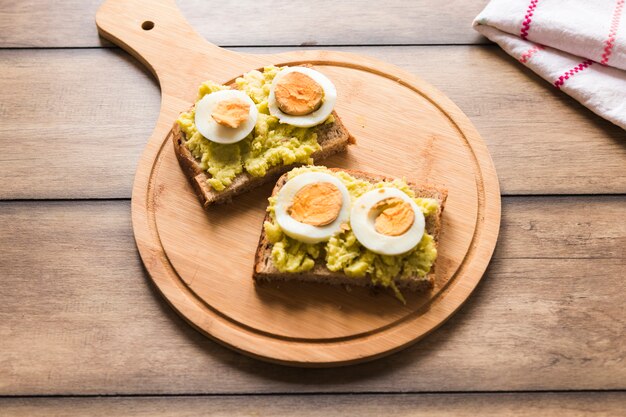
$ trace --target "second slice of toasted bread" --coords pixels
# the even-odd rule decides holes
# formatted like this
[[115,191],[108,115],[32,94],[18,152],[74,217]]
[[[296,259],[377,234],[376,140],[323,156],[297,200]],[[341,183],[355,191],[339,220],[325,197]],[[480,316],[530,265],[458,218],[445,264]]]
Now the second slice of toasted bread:
[[[295,280],[333,284],[343,284],[361,286],[368,286],[372,285],[369,277],[356,278],[345,275],[342,271],[334,272],[326,268],[324,258],[317,262],[311,271],[300,273],[282,273],[273,264],[271,254],[272,246],[263,229],[256,254],[253,278],[258,281],[278,281]],[[439,206],[435,215],[425,217],[425,232],[433,236],[436,246],[438,244],[441,227],[441,218],[447,197],[447,190],[431,185],[420,185],[414,182],[406,181],[417,197],[435,199]],[[428,274],[424,277],[416,276],[402,278],[399,276],[394,278],[394,284],[399,289],[406,289],[414,291],[426,290],[433,287],[436,261]],[[394,178],[351,170],[342,170],[356,178],[366,180],[373,183],[384,181],[392,181]],[[271,195],[275,196],[287,181],[287,174],[284,174],[278,181]],[[269,213],[265,216],[265,222],[270,220]],[[338,171],[336,168],[331,171]]]

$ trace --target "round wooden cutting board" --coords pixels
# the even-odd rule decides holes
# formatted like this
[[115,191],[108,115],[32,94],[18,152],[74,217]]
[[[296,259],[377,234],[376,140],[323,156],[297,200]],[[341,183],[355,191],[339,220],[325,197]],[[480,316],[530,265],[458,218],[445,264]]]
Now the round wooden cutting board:
[[[183,18],[172,0],[107,0],[97,13],[97,24],[101,35],[126,49],[149,68],[159,80],[162,92],[162,104],[158,122],[138,165],[132,196],[132,218],[137,245],[147,271],[167,301],[198,330],[231,348],[268,361],[303,366],[337,366],[369,360],[394,352],[422,338],[449,318],[468,297],[480,279],[494,251],[500,222],[500,197],[497,177],[486,146],[466,116],[443,94],[420,79],[392,65],[366,57],[339,52],[309,50],[272,55],[241,54],[215,47],[197,34]],[[234,203],[203,210],[177,163],[169,135],[175,119],[194,102],[199,84],[208,79],[226,84],[245,72],[268,65],[294,65],[311,63],[335,83],[339,94],[336,110],[358,143],[346,152],[324,160],[325,165],[407,178],[447,187],[450,192],[443,219],[435,289],[427,294],[406,294],[407,304],[403,305],[388,292],[300,283],[288,283],[255,285],[252,279],[254,256],[272,184],[235,198]]]

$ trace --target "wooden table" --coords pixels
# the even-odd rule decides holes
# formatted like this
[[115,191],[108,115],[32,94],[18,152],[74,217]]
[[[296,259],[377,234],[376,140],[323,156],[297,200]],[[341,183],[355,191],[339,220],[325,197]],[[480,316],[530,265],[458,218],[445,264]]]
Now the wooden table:
[[149,416],[214,414],[229,415],[528,415],[624,415],[626,408],[626,297],[626,132],[598,117],[546,83],[472,31],[470,22],[487,1],[389,1],[382,3],[353,0],[341,2],[293,0],[281,3],[282,15],[265,13],[274,2],[265,0],[230,2],[178,1],[183,12],[202,34],[219,45],[249,52],[275,52],[311,46],[357,52],[386,60],[421,76],[450,96],[471,119],[486,140],[499,174],[503,196],[503,218],[499,243],[487,274],[469,301],[439,330],[407,350],[376,362],[339,369],[297,369],[263,363],[225,349],[192,329],[160,298],[144,271],[135,246],[130,220],[130,192],[136,163],[160,109],[158,85],[141,65],[97,35],[94,19],[99,0],[69,0],[53,6],[40,0],[5,3],[0,12],[0,261],[0,416],[115,415]]

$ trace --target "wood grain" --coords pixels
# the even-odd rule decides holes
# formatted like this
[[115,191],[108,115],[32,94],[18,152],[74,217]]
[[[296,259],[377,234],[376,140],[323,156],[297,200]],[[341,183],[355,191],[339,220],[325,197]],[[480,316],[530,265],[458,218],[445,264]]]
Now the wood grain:
[[139,417],[195,417],[199,415],[226,416],[293,416],[296,411],[299,416],[322,416],[327,417],[351,415],[368,416],[378,416],[388,414],[391,410],[394,416],[403,417],[437,416],[441,417],[500,416],[518,417],[531,415],[577,417],[590,415],[612,417],[619,415],[626,407],[626,394],[617,392],[591,393],[537,393],[503,394],[426,394],[372,395],[266,396],[173,397],[163,398],[146,397],[130,398],[30,398],[0,399],[0,407],[6,417],[58,417],[86,416],[101,417],[116,416]]
[[0,113],[0,198],[69,198],[81,196],[95,198],[128,197],[136,163],[156,120],[160,98],[158,86],[140,64],[118,49],[97,50],[2,51],[0,62],[0,88],[4,93]]
[[[75,394],[113,394],[303,392],[625,389],[626,323],[622,307],[626,301],[623,272],[626,267],[626,197],[547,197],[543,198],[505,198],[500,246],[484,279],[466,305],[441,329],[407,350],[376,362],[343,369],[305,370],[266,364],[222,348],[191,328],[171,310],[150,285],[137,255],[130,225],[130,204],[126,202],[0,202],[0,274],[4,282],[0,295],[0,395]],[[546,240],[546,236],[557,233],[562,239]]]
[[[299,371],[255,362],[208,342],[179,319],[147,283],[132,240],[128,202],[80,203],[0,203],[0,276],[4,277],[0,298],[0,394],[225,392],[348,391],[551,389],[624,389],[624,313],[615,306],[624,305],[624,198],[506,198],[502,234],[491,269],[471,302],[437,333],[402,354],[371,364],[331,371]],[[136,160],[154,126],[159,104],[158,87],[137,63],[118,50],[58,50],[0,51],[0,117],[0,198],[129,198]],[[416,47],[337,48],[375,56],[414,72],[440,88],[468,114],[488,144],[500,176],[502,191],[507,194],[594,193],[626,193],[624,132],[601,119],[523,69],[496,47]],[[295,407],[304,415],[332,415],[333,411],[380,415],[395,407],[400,415],[462,415],[589,415],[618,415],[625,407],[622,393],[549,394],[284,397],[132,398],[0,399],[0,414],[19,415],[180,415],[198,415],[210,410],[226,415],[253,414],[267,407],[278,415],[290,415]],[[212,3],[179,0],[181,8],[203,35],[222,45],[267,45],[330,44],[405,43],[484,43],[468,26],[485,2],[393,2],[387,19],[371,19],[357,1],[343,2],[360,35],[351,38],[350,27],[328,24],[322,34],[303,27],[299,8],[283,22],[284,32],[269,31],[245,8],[236,11],[259,30],[243,31],[206,14]],[[101,0],[69,0],[51,7],[39,0],[3,4],[0,14],[0,47],[33,47],[112,46],[98,38],[92,18]],[[282,52],[285,48],[246,48],[238,50],[257,53]],[[24,122],[33,113],[38,122],[28,121],[37,128],[24,130]],[[32,85],[42,88],[44,102],[38,102]],[[77,78],[93,95],[75,87]],[[45,152],[33,152],[45,140]]]
[[[471,28],[472,20],[486,4],[487,0],[469,2],[462,0],[452,0],[444,4],[431,0],[414,0],[410,2],[394,0],[374,4],[366,0],[353,0],[338,2],[327,0],[312,2],[304,0],[293,0],[279,5],[271,0],[252,0],[216,3],[212,1],[190,0],[177,0],[179,7],[201,35],[217,45],[349,45],[372,44],[465,44],[486,41]],[[68,0],[51,7],[44,0],[26,0],[4,4],[0,16],[0,47],[94,47],[111,44],[98,38],[93,19],[102,0]]]
[[[160,99],[157,85],[136,62],[120,50],[0,51],[0,90],[5,92],[0,108],[0,198],[129,198],[137,159],[155,125]],[[487,143],[493,158],[504,194],[597,193],[626,193],[626,132],[593,114],[568,97],[529,73],[496,47],[448,47],[403,47],[339,48],[343,51],[363,53],[394,63],[424,78],[446,93],[472,120]],[[282,52],[284,48],[244,48],[245,53]],[[32,152],[44,139],[48,145],[43,152]],[[83,88],[71,88],[76,80],[80,80]],[[39,86],[38,95],[31,92],[31,85]],[[23,127],[23,120],[29,120],[29,127]]]

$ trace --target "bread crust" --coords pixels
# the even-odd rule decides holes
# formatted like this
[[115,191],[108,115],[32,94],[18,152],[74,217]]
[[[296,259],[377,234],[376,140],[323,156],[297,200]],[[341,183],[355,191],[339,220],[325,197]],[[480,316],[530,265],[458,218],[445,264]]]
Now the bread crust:
[[[262,230],[255,256],[253,276],[256,282],[296,280],[311,282],[320,282],[338,285],[374,286],[368,276],[361,278],[348,277],[342,272],[332,272],[327,269],[324,262],[318,261],[312,270],[302,273],[282,273],[275,268],[271,259],[271,251],[272,245],[269,241],[263,228]],[[436,199],[439,203],[437,214],[426,218],[425,230],[433,236],[437,248],[441,229],[441,219],[447,198],[447,189],[429,184],[418,184],[412,181],[406,181],[416,194],[419,197]],[[395,277],[394,282],[397,288],[413,291],[425,291],[433,288],[436,271],[436,261],[428,275],[421,277],[417,276],[404,278]],[[366,180],[375,183],[383,181],[392,181],[397,178],[353,170],[346,170],[331,168],[334,172],[343,171],[357,178]],[[283,174],[278,180],[272,192],[274,197],[287,181],[287,174]],[[268,212],[265,217],[263,222],[271,220]]]
[[[199,163],[186,146],[186,138],[177,122],[172,128],[172,140],[176,156],[182,169],[192,186],[200,202],[205,209],[214,204],[221,204],[230,202],[234,196],[240,194],[274,180],[287,171],[302,164],[294,164],[278,166],[270,168],[264,177],[254,177],[247,173],[238,174],[233,180],[232,184],[222,191],[216,191],[209,186],[207,181],[210,177],[208,173],[202,169]],[[314,152],[311,156],[315,162],[346,149],[347,145],[355,142],[354,138],[350,135],[337,114],[333,110],[334,123],[325,124],[314,127],[317,134],[317,140],[321,147],[321,150]]]

